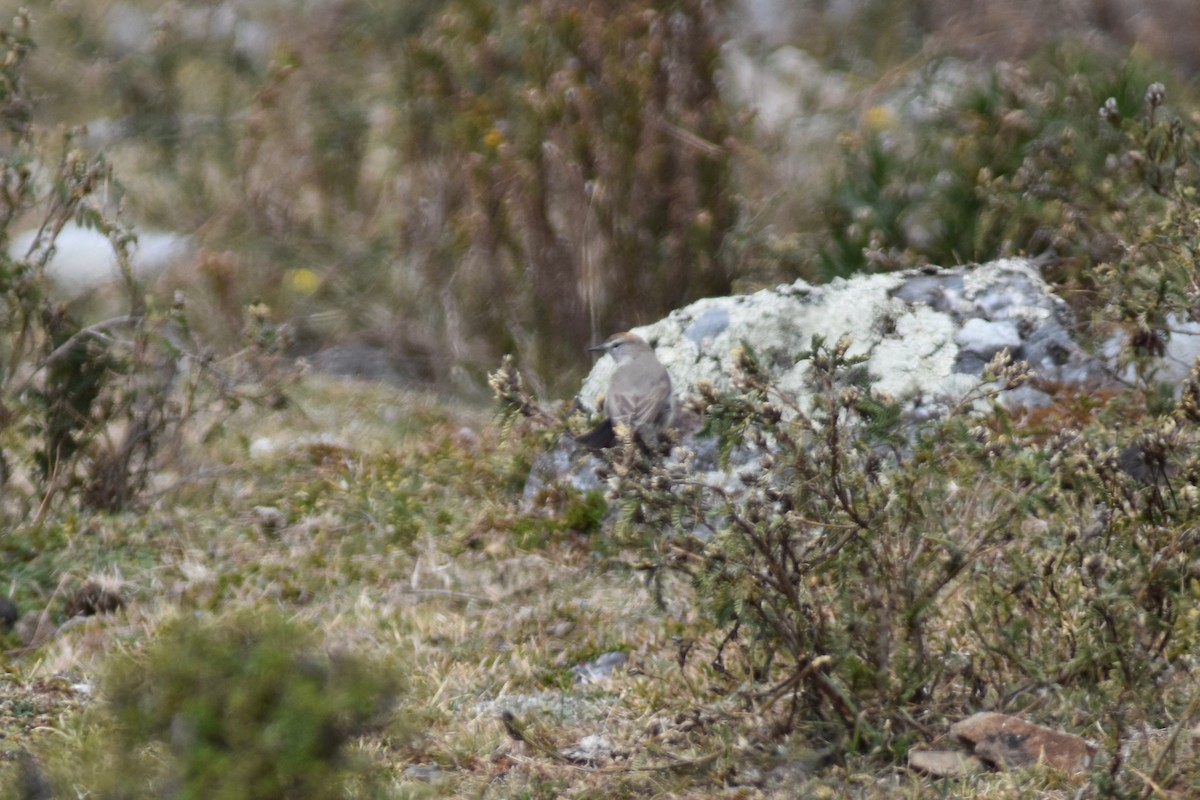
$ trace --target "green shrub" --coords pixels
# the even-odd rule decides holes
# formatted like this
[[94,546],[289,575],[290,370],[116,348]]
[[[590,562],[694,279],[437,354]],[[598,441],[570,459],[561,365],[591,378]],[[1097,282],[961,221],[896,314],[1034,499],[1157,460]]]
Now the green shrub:
[[[1129,444],[1128,433],[1099,424],[1049,438],[1026,430],[999,405],[984,415],[968,410],[993,391],[1026,381],[1025,367],[995,360],[981,394],[942,420],[906,432],[893,401],[876,393],[858,360],[846,357],[848,340],[829,346],[818,340],[807,354],[816,399],[805,409],[770,383],[748,352],[741,353],[736,395],[720,396],[706,388],[694,402],[727,453],[737,444],[758,456],[739,471],[742,492],[700,485],[679,464],[648,458],[636,448],[612,455],[609,468],[620,513],[616,532],[648,549],[660,570],[681,569],[691,576],[699,602],[725,632],[713,666],[769,706],[786,700],[788,724],[852,750],[901,754],[928,721],[949,718],[982,708],[1020,710],[1029,694],[1054,692],[1096,703],[1096,714],[1131,708],[1160,725],[1179,711],[1178,698],[1163,698],[1157,689],[1185,674],[1198,622],[1188,611],[1200,575],[1195,558],[1199,436],[1185,402],[1166,418],[1141,421],[1135,441],[1157,478],[1144,484],[1118,465],[1118,447]],[[1199,370],[1186,387],[1189,396],[1200,390]]]
[[[1081,78],[1076,63],[1051,82],[1021,72],[986,91],[948,149],[948,198],[973,205],[941,229],[949,235],[927,254],[936,261],[968,242],[981,258],[1040,244],[1059,253],[1050,270],[1066,296],[1088,312],[1096,335],[1123,334],[1125,361],[1137,369],[1124,389],[1095,395],[1047,384],[1056,401],[1038,412],[1016,413],[983,401],[991,391],[1027,380],[1022,366],[994,362],[990,385],[942,419],[906,428],[894,401],[877,393],[861,364],[846,356],[849,343],[815,342],[806,354],[815,400],[806,407],[768,381],[748,349],[739,354],[734,393],[721,397],[705,386],[692,402],[726,455],[743,446],[757,458],[739,472],[744,490],[699,485],[685,465],[653,457],[634,447],[616,448],[605,466],[618,539],[644,548],[655,592],[669,570],[685,571],[705,612],[721,629],[713,670],[761,704],[784,708],[785,729],[891,758],[928,731],[927,724],[982,709],[1020,711],[1037,702],[1043,720],[1084,727],[1117,718],[1158,726],[1196,717],[1197,693],[1190,675],[1200,619],[1193,611],[1200,574],[1195,523],[1200,507],[1200,365],[1179,385],[1160,385],[1155,368],[1176,323],[1196,320],[1197,180],[1200,140],[1188,122],[1170,111],[1162,84],[1137,85],[1133,66]],[[875,194],[850,201],[898,217],[944,201],[938,193],[893,196],[896,176],[921,167],[869,150],[860,184]],[[507,413],[547,422],[508,362],[492,380]],[[876,253],[903,251],[885,227],[876,227]],[[1109,762],[1120,781],[1138,786],[1114,745]],[[979,134],[1002,122],[1010,130],[998,138]],[[1035,122],[1011,116],[1038,111]]]
[[[121,191],[106,157],[85,151],[79,129],[48,131],[34,123],[34,97],[26,82],[27,60],[35,45],[22,12],[11,29],[0,30],[0,219],[0,325],[7,334],[0,343],[0,479],[21,474],[33,495],[19,497],[25,507],[11,509],[18,518],[36,507],[39,522],[60,494],[89,509],[117,511],[135,503],[152,477],[169,459],[196,411],[214,398],[229,401],[236,390],[234,375],[213,370],[209,358],[196,355],[182,297],[165,307],[157,304],[131,272],[130,255],[137,238],[117,217],[110,198]],[[115,302],[126,303],[125,313],[95,323],[82,320],[77,307],[55,290],[47,273],[60,233],[71,223],[95,230],[107,239],[118,270]],[[37,231],[25,253],[9,252],[17,225]]]
[[1091,288],[1090,268],[1117,256],[1126,220],[1161,213],[1162,205],[1142,176],[1111,160],[1123,146],[1123,137],[1097,114],[1110,97],[1119,119],[1134,119],[1144,107],[1144,88],[1158,77],[1150,64],[1074,45],[1061,45],[1020,66],[999,64],[985,83],[927,122],[887,119],[846,138],[844,172],[830,189],[825,205],[827,239],[820,261],[824,276],[907,267],[924,262],[946,265],[989,259],[1004,255],[1053,253],[1072,279],[1072,288]]
[[[111,218],[102,203],[113,182],[112,170],[102,157],[86,155],[76,144],[74,131],[65,132],[58,140],[32,125],[32,100],[24,80],[25,61],[35,45],[27,34],[28,20],[19,14],[13,29],[1,31],[0,101],[5,107],[5,155],[0,163],[0,309],[2,325],[9,334],[0,350],[0,402],[5,418],[5,435],[0,446],[11,471],[27,471],[45,502],[64,489],[81,496],[89,507],[122,508],[144,486],[155,452],[179,417],[165,404],[165,391],[174,376],[172,354],[164,354],[164,327],[181,324],[181,318],[150,317],[144,296],[129,270],[129,250],[135,239]],[[46,273],[58,234],[72,221],[97,230],[110,240],[131,306],[127,315],[85,328],[53,294]],[[39,231],[28,252],[13,258],[8,252],[13,226],[32,218]],[[49,157],[44,176],[38,176],[39,161]],[[50,181],[49,192],[37,184],[43,179]],[[53,157],[50,142],[59,150]]]
[[1014,255],[1040,256],[1046,276],[1090,326],[1084,333],[1098,342],[1121,330],[1128,346],[1121,351],[1122,366],[1133,366],[1139,380],[1154,381],[1150,371],[1178,323],[1194,318],[1199,296],[1194,282],[1200,205],[1195,186],[1200,174],[1200,145],[1195,114],[1185,114],[1187,94],[1173,104],[1151,65],[1133,58],[1118,63],[1091,49],[1063,45],[1020,67],[997,67],[989,82],[933,121],[906,132],[887,126],[847,138],[845,175],[832,186],[826,205],[828,226],[820,264],[824,276],[907,267],[924,262],[944,265]]
[[144,651],[111,658],[101,685],[105,711],[92,734],[96,772],[71,775],[101,797],[260,798],[325,798],[345,795],[349,783],[369,776],[348,750],[353,738],[385,719],[400,681],[395,673],[386,674],[347,653],[323,654],[310,631],[270,614],[243,612],[227,618],[182,617],[164,626]]
[[[1140,113],[1123,113],[1123,100],[1098,103],[1100,142],[1077,143],[1109,151],[1100,168],[1076,171],[1064,161],[1072,134],[1025,148],[1024,181],[1044,166],[1046,197],[1028,186],[984,199],[994,209],[1000,197],[1030,204],[1011,208],[1013,225],[1030,224],[1040,215],[1060,245],[1093,267],[1062,282],[1078,288],[1086,278],[1093,327],[1098,333],[1122,332],[1125,361],[1137,369],[1125,390],[1081,398],[1061,386],[1051,407],[1027,415],[965,401],[949,416],[911,429],[902,426],[898,406],[875,392],[862,366],[845,355],[849,343],[814,342],[808,359],[815,400],[805,408],[769,382],[747,349],[739,355],[736,392],[725,397],[703,387],[693,404],[727,456],[736,446],[758,456],[739,476],[745,489],[735,492],[696,484],[682,466],[649,458],[635,447],[611,454],[606,470],[618,510],[616,533],[650,550],[658,572],[682,568],[691,577],[698,599],[724,631],[712,666],[758,688],[752,695],[768,706],[786,700],[788,724],[841,747],[895,755],[924,732],[925,723],[980,709],[1017,710],[1061,696],[1042,716],[1133,717],[1155,727],[1196,712],[1197,696],[1187,683],[1200,617],[1191,611],[1199,584],[1195,519],[1200,508],[1200,364],[1182,385],[1158,384],[1156,356],[1167,346],[1173,325],[1196,317],[1196,166],[1200,162],[1200,137],[1168,111],[1160,83],[1144,90]],[[535,417],[512,377],[495,382],[510,408]],[[998,386],[1013,386],[1026,378],[1022,368],[999,361],[991,368]],[[1110,249],[1084,250],[1103,233]]]

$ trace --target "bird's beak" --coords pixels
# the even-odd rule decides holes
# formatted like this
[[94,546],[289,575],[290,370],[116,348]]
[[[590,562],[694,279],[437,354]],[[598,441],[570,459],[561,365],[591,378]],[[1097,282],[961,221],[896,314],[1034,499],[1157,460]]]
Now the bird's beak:
[[588,348],[588,352],[598,352],[602,353],[607,351],[607,344],[599,344]]

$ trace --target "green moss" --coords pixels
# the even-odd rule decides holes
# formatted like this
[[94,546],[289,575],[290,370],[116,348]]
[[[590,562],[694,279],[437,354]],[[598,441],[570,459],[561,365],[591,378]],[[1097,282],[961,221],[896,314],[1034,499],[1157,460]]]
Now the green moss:
[[322,654],[309,631],[276,615],[244,612],[224,617],[201,615],[180,618],[162,627],[144,651],[110,659],[101,688],[106,703],[91,734],[94,763],[55,766],[77,786],[86,784],[97,797],[161,797],[165,791],[180,798],[326,798],[339,795],[348,778],[365,773],[348,748],[352,738],[386,718],[396,693],[402,689],[399,670],[382,671],[347,653]]

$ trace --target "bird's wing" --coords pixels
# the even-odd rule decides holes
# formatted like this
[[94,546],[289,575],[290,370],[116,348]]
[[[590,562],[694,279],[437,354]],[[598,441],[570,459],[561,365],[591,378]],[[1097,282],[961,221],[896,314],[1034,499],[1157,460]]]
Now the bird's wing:
[[605,401],[609,417],[616,423],[622,423],[636,429],[659,419],[670,402],[671,386],[669,375],[661,364],[654,362],[643,369],[639,364],[615,373]]
[[613,423],[611,419],[606,418],[593,429],[575,438],[577,443],[592,450],[600,450],[610,447],[614,444],[615,438]]

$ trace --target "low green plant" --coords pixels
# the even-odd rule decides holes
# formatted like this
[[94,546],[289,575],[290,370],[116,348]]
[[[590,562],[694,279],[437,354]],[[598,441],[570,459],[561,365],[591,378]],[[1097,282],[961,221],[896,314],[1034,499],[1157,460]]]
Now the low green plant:
[[[89,157],[76,147],[73,131],[63,134],[57,144],[58,154],[48,175],[51,186],[47,193],[38,186],[39,139],[50,138],[33,127],[31,99],[24,81],[24,62],[35,45],[28,35],[28,18],[18,14],[14,28],[0,32],[3,59],[2,76],[7,152],[0,165],[3,194],[0,198],[0,313],[9,336],[0,351],[0,392],[6,432],[0,451],[10,455],[8,469],[19,470],[27,458],[30,475],[43,490],[44,503],[63,488],[77,489],[95,507],[118,508],[144,484],[149,459],[166,424],[162,402],[147,408],[147,398],[163,393],[162,380],[170,381],[170,361],[166,365],[166,376],[153,374],[149,360],[134,365],[150,346],[144,299],[132,278],[129,266],[130,233],[108,218],[100,200],[114,177],[103,157]],[[54,254],[56,237],[72,221],[99,230],[109,241],[132,300],[131,314],[84,328],[52,294],[46,268]],[[8,253],[12,226],[29,215],[40,220],[28,252],[13,258]],[[118,439],[99,440],[109,421],[133,424]],[[138,373],[138,385],[125,379],[132,373]],[[132,332],[132,340],[118,340],[124,332]],[[89,445],[96,445],[87,464]]]
[[371,785],[367,765],[354,757],[351,744],[362,732],[384,726],[402,684],[398,671],[384,671],[347,652],[323,652],[310,629],[260,610],[238,612],[222,617],[180,617],[163,625],[143,650],[110,657],[101,684],[102,708],[91,716],[82,753],[73,753],[72,763],[60,763],[51,752],[46,771],[49,782],[88,787],[89,796],[115,798],[325,798],[343,796],[352,782],[363,788]]
[[[19,13],[13,27],[0,30],[0,113],[4,154],[0,158],[0,324],[6,332],[0,348],[0,479],[20,475],[33,492],[7,495],[18,502],[2,511],[41,520],[61,495],[90,510],[119,511],[135,503],[175,449],[195,411],[213,398],[227,401],[235,391],[235,377],[213,369],[210,357],[200,355],[191,335],[183,297],[166,306],[155,303],[132,273],[130,261],[136,238],[109,201],[120,189],[105,155],[88,153],[81,142],[81,129],[47,130],[34,123],[34,97],[26,82],[27,61],[35,46],[26,14]],[[99,232],[111,250],[118,297],[126,306],[125,313],[97,322],[85,322],[48,273],[60,234],[72,224]],[[24,253],[11,250],[18,224],[36,232]]]
[[[1093,322],[1103,330],[1119,329],[1127,346],[1121,349],[1120,365],[1132,368],[1134,376],[1152,404],[1158,365],[1173,335],[1194,335],[1180,329],[1199,320],[1200,290],[1196,280],[1196,264],[1200,262],[1200,197],[1195,186],[1200,176],[1200,135],[1195,114],[1185,118],[1169,105],[1165,86],[1157,81],[1146,88],[1142,105],[1135,113],[1124,113],[1121,104],[1107,99],[1099,111],[1107,126],[1118,132],[1121,142],[1115,171],[1141,200],[1140,209],[1131,200],[1113,211],[1121,228],[1112,236],[1114,256],[1098,264],[1094,276],[1096,300],[1093,306]],[[1161,411],[1168,405],[1173,393],[1167,392],[1156,410]]]
[[[1048,269],[1078,307],[1088,310],[1092,333],[1125,343],[1121,364],[1134,367],[1131,379],[1100,395],[1081,397],[1061,386],[1043,385],[1055,400],[1040,412],[1016,413],[989,398],[1028,379],[1026,368],[1000,359],[992,364],[979,391],[941,418],[921,424],[905,421],[895,400],[877,393],[860,360],[847,355],[850,342],[817,342],[797,359],[807,362],[813,400],[802,402],[775,386],[747,347],[738,354],[735,391],[724,396],[705,386],[691,402],[726,459],[738,452],[740,488],[707,485],[690,473],[687,459],[667,460],[631,445],[609,451],[603,467],[617,540],[642,549],[651,586],[661,597],[674,570],[688,575],[697,601],[720,628],[710,666],[732,692],[783,716],[779,727],[848,751],[893,760],[942,721],[982,709],[1018,712],[1038,708],[1042,722],[1105,727],[1114,719],[1161,727],[1195,722],[1197,691],[1189,681],[1199,618],[1192,611],[1199,579],[1195,525],[1200,501],[1199,367],[1175,386],[1160,384],[1158,359],[1183,322],[1195,322],[1196,172],[1200,147],[1188,121],[1170,112],[1161,84],[1136,87],[1129,71],[1107,83],[1063,78],[1063,88],[1024,98],[1079,120],[1087,103],[1088,127],[1047,122],[1026,130],[1014,104],[986,105],[977,112],[1013,126],[1008,174],[982,172],[975,219],[956,233],[982,258],[1007,252],[1005,243],[1038,235],[1063,258]],[[509,413],[551,425],[508,364],[493,376],[493,387]],[[1140,781],[1113,744],[1105,761],[1111,791]],[[1032,92],[1036,79],[1020,73],[1006,92]],[[871,184],[883,192],[893,166],[877,168]]]
[[[923,263],[948,265],[1009,255],[1054,255],[1056,272],[1073,301],[1079,290],[1092,289],[1091,268],[1116,258],[1129,221],[1154,218],[1163,208],[1149,181],[1118,159],[1127,146],[1119,132],[1123,121],[1141,116],[1144,89],[1160,75],[1152,64],[1130,57],[1123,60],[1081,45],[1063,44],[1020,66],[999,64],[985,80],[928,121],[901,120],[880,109],[857,134],[845,137],[843,175],[832,184],[825,203],[827,235],[819,266],[824,276],[901,268]],[[1111,103],[1111,126],[1096,112]]]

